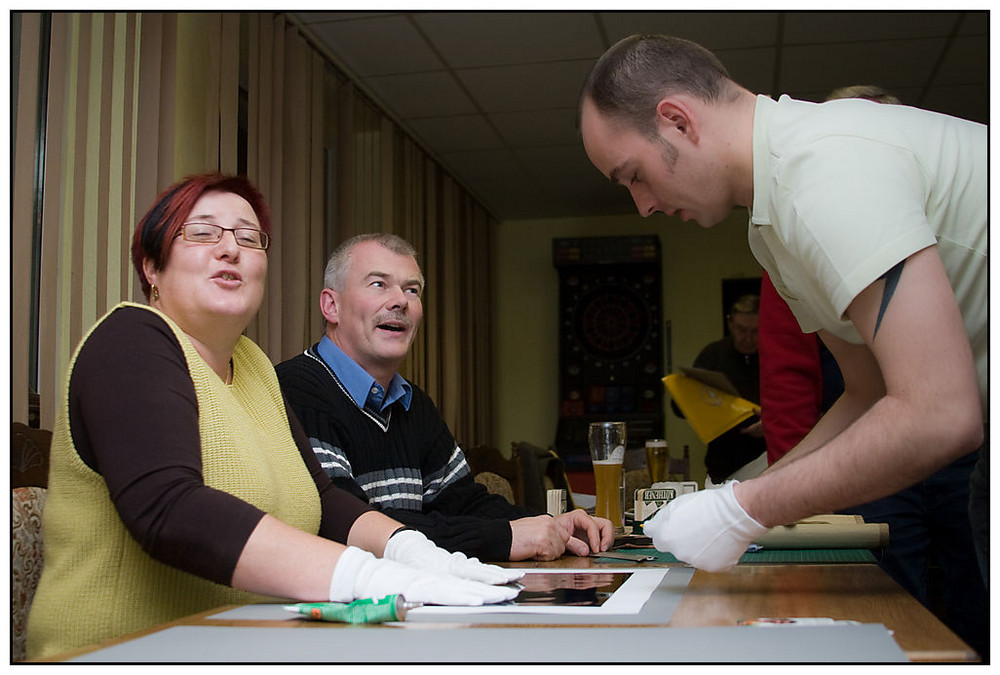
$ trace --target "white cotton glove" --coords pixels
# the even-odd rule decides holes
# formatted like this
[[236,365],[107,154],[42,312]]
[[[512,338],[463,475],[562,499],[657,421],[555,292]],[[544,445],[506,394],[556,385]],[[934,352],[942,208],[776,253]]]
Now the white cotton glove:
[[684,495],[669,502],[644,527],[644,533],[651,537],[656,549],[671,553],[680,560],[710,572],[724,571],[734,566],[753,540],[769,530],[746,513],[735,497],[733,489],[737,481],[732,481],[719,488],[704,490]]
[[505,584],[515,581],[523,576],[523,571],[506,569],[498,566],[481,563],[477,558],[469,558],[460,552],[451,553],[437,546],[418,530],[402,530],[392,535],[387,542],[384,553],[384,557],[416,568],[434,570],[465,579],[491,584]]
[[394,561],[376,557],[371,553],[355,547],[347,547],[338,560],[330,581],[330,602],[347,602],[362,598],[379,598],[392,594],[401,594],[409,601],[427,604],[476,606],[502,602],[515,598],[519,591],[517,587],[491,585],[423,569],[417,569]]

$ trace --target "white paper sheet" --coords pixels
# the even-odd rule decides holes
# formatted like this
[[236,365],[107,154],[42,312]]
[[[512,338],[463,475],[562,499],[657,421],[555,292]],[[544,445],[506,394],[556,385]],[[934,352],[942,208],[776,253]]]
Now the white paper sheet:
[[579,569],[544,569],[524,568],[523,572],[535,574],[572,574],[631,573],[628,579],[601,606],[506,605],[488,605],[480,607],[424,606],[410,610],[410,615],[425,617],[459,614],[489,614],[493,613],[550,615],[554,614],[601,615],[638,614],[670,568],[641,569],[637,568],[611,568],[603,570],[591,568]]

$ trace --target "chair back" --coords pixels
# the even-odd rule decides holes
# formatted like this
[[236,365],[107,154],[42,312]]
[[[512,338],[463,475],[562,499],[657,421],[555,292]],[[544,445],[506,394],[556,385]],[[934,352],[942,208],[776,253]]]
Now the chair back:
[[568,511],[575,508],[572,493],[565,470],[565,465],[557,453],[551,449],[544,449],[526,442],[512,442],[512,457],[519,467],[523,492],[521,503],[542,513],[547,512],[547,489],[562,489],[566,491]]
[[11,564],[11,611],[12,661],[23,661],[25,657],[27,620],[30,609],[41,574],[44,562],[42,515],[47,492],[46,488],[34,486],[12,488],[12,531]]
[[474,475],[474,481],[484,486],[488,492],[502,496],[511,504],[515,503],[514,491],[510,482],[505,478],[497,474],[490,471],[482,471]]
[[19,422],[13,422],[12,426],[11,447],[11,487],[28,486],[47,487],[49,464],[49,457],[52,435],[51,431],[31,427]]

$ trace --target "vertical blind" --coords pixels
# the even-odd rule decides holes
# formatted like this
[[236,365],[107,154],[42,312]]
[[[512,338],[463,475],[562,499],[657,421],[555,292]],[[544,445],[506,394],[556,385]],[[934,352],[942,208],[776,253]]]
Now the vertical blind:
[[[208,170],[243,171],[261,189],[272,210],[275,240],[269,253],[269,281],[262,307],[246,331],[277,364],[319,339],[324,325],[317,303],[327,256],[339,242],[357,233],[379,231],[399,234],[416,246],[427,283],[424,325],[402,370],[437,402],[457,439],[465,445],[493,444],[490,232],[495,220],[471,196],[278,13],[53,13],[48,31],[42,13],[25,13],[18,16],[14,167],[12,201],[12,420],[28,422],[29,383],[37,380],[40,426],[51,429],[64,391],[66,370],[73,351],[92,324],[120,300],[144,301],[130,263],[131,230],[161,190],[186,175]],[[32,248],[41,253],[37,289],[37,338],[32,338]],[[29,373],[32,353],[37,356],[37,372]]]

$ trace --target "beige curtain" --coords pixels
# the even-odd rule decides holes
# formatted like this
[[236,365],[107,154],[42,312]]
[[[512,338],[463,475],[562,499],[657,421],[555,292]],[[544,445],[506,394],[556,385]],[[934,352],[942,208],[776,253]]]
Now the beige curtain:
[[[38,54],[43,37],[42,14],[21,14],[19,77],[18,128],[15,145],[13,237],[20,261],[31,260],[29,237],[39,231],[40,274],[38,279],[37,376],[41,427],[52,428],[70,357],[86,331],[110,308],[122,300],[143,301],[129,257],[133,227],[161,190],[183,175],[208,169],[235,170],[237,147],[236,125],[220,121],[235,119],[238,94],[239,16],[234,14],[52,13],[47,68]],[[15,421],[25,421],[25,395],[31,375],[27,369],[31,274],[22,264],[14,272],[16,342],[12,380]],[[30,206],[35,178],[26,159],[37,153],[42,157],[42,198]],[[47,78],[45,109],[37,109],[38,85]],[[44,146],[32,137],[42,115],[44,119]],[[33,208],[40,218],[29,217]]]
[[[130,261],[132,228],[160,191],[184,175],[214,169],[236,173],[240,163],[239,112],[241,89],[246,99],[246,172],[264,194],[272,210],[274,243],[269,255],[270,284],[261,311],[246,331],[278,363],[317,340],[324,326],[317,304],[326,257],[340,241],[361,231],[397,232],[416,245],[428,284],[424,326],[403,371],[435,399],[457,439],[466,446],[492,442],[492,396],[490,231],[494,220],[413,141],[361,93],[280,13],[52,13],[47,70],[40,55],[44,35],[42,14],[19,14],[12,216],[12,409],[14,421],[28,421],[32,239],[39,234],[37,372],[41,427],[52,428],[69,358],[87,329],[112,306],[122,300],[143,301]],[[34,199],[35,152],[43,167],[42,198]],[[45,121],[44,147],[36,142],[39,118]]]
[[[40,216],[40,275],[38,281],[38,387],[41,427],[52,428],[56,403],[71,352],[92,323],[118,301],[134,298],[129,252],[129,239],[138,199],[152,199],[162,171],[172,158],[156,161],[161,142],[172,144],[172,137],[158,135],[160,110],[140,98],[140,78],[152,97],[159,93],[161,80],[157,76],[163,57],[173,50],[174,23],[152,15],[144,21],[137,14],[59,14],[52,14],[45,109],[32,109],[38,90],[34,86],[32,98],[19,95],[18,126],[33,124],[44,115],[44,148],[18,131],[15,154],[20,160],[13,177],[16,211],[12,228],[18,247],[35,224],[23,216],[23,201],[33,194],[34,176],[19,163],[23,157],[43,150],[43,198],[32,206]],[[29,376],[26,367],[29,345],[19,343],[13,358],[14,421],[23,421],[22,403]],[[23,304],[32,283],[21,268],[15,274],[12,295],[18,308],[13,321],[21,333],[29,323]],[[41,38],[41,16],[24,13],[21,36],[22,56],[36,50]],[[35,61],[20,60],[19,82],[39,84],[42,65],[36,54]],[[160,43],[159,53],[143,53],[141,45]],[[15,257],[31,259],[31,253],[19,250]],[[153,157],[153,162],[137,161],[140,157]]]

